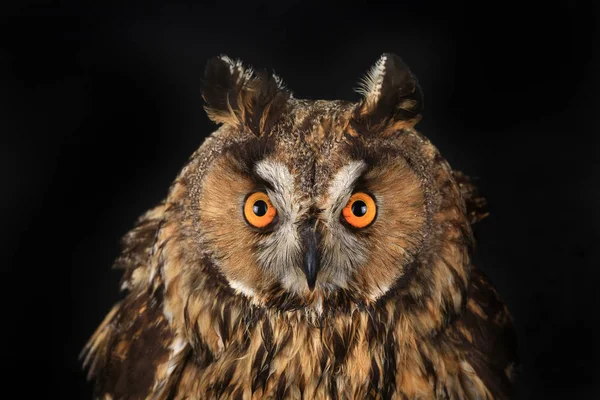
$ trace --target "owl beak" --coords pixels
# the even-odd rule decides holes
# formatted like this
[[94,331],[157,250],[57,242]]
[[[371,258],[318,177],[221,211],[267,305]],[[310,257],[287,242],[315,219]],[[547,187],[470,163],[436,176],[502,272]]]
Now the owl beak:
[[317,274],[318,273],[320,265],[318,250],[319,234],[316,228],[315,222],[311,221],[302,234],[303,238],[304,252],[303,267],[303,271],[306,277],[308,286],[311,291],[315,288]]

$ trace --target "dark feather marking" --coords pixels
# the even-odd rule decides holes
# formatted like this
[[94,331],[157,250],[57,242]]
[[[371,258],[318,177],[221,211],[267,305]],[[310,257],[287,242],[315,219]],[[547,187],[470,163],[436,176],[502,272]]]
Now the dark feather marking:
[[237,102],[238,98],[236,91],[240,89],[236,84],[240,77],[239,71],[235,69],[231,73],[229,64],[218,57],[214,57],[206,63],[201,91],[203,97],[206,102],[208,107],[225,111],[231,106],[234,110],[238,106]]
[[223,118],[228,121],[233,118],[244,125],[257,136],[269,133],[281,114],[285,109],[290,93],[280,88],[273,75],[265,71],[256,71],[249,76],[236,68],[230,69],[231,65],[221,57],[214,57],[207,62],[201,91],[205,104],[205,108],[211,117],[216,117],[214,122],[223,122]]
[[397,345],[392,334],[387,334],[385,340],[384,344],[383,367],[382,379],[384,383],[382,393],[382,397],[390,400],[396,389],[397,362],[396,357],[396,349]]
[[343,365],[348,353],[350,350],[348,344],[347,338],[337,332],[334,332],[332,337],[333,341],[333,373],[338,374],[340,369]]
[[213,392],[219,397],[225,393],[232,379],[237,367],[236,363],[232,363],[227,370],[215,384],[210,388],[209,387],[209,392]]
[[279,380],[276,393],[276,398],[279,399],[283,399],[286,393],[287,386],[286,388],[287,380],[285,374],[282,374],[279,378]]
[[[266,350],[265,346],[263,341],[259,346],[254,357],[254,359],[251,368],[251,376],[256,376],[261,372],[264,361]],[[253,384],[252,390],[254,391],[256,389]]]
[[364,300],[352,294],[350,290],[340,289],[335,292],[331,293],[328,297],[324,299],[324,303],[323,307],[324,311],[324,318],[334,317],[337,313],[347,314],[354,304],[360,308],[364,307]]
[[451,179],[444,179],[442,183],[441,181],[437,187],[437,189],[440,193],[440,197],[442,201],[442,205],[439,210],[442,211],[447,207],[453,207],[455,204],[453,193],[454,183]]
[[222,307],[222,317],[217,316],[216,320],[218,321],[220,333],[224,344],[226,345],[229,343],[230,333],[229,326],[231,315],[230,307]]
[[[134,270],[139,267],[145,265],[152,254],[153,246],[156,241],[158,233],[163,222],[163,218],[152,218],[145,214],[136,221],[135,227],[126,234],[121,240],[121,253],[114,261],[112,267],[116,269],[125,269],[120,284],[130,280]],[[154,208],[162,207],[165,204],[162,202]]]
[[156,305],[152,305],[148,294],[128,297],[119,316],[115,338],[112,344],[108,363],[98,380],[98,393],[110,393],[117,398],[124,396],[137,397],[143,398],[148,394],[153,385],[157,366],[168,359],[170,343],[173,339],[173,335],[162,313],[162,298],[157,299]]
[[189,362],[194,360],[193,355],[193,351],[188,351],[182,361],[171,374],[171,379],[165,384],[169,385],[161,390],[161,395],[167,400],[172,400],[177,392],[180,381],[181,381],[182,373],[188,363]]
[[446,386],[443,386],[443,396],[444,394],[443,400],[449,399],[450,397],[449,392],[448,394],[448,390]]
[[274,137],[270,136],[263,136],[259,137],[253,137],[247,141],[231,143],[223,149],[222,154],[229,157],[238,172],[249,176],[262,182],[262,178],[255,174],[254,169],[255,164],[273,154],[276,149],[276,142]]
[[304,393],[305,391],[306,379],[307,378],[303,377],[297,380],[299,381],[297,383],[300,394],[300,396],[303,400],[305,397]]
[[366,103],[359,104],[354,113],[350,123],[355,130],[363,135],[371,135],[381,133],[395,121],[406,121],[418,118],[423,108],[423,95],[417,80],[403,61],[396,54],[386,53],[385,71],[378,101],[368,109]]
[[422,350],[420,345],[418,347],[419,355],[420,355],[424,369],[426,374],[429,379],[430,383],[433,382],[433,392],[436,393],[437,391],[438,380],[434,365],[432,361],[428,358]]
[[466,304],[467,292],[467,288],[465,283],[462,277],[458,273],[454,267],[445,258],[441,257],[440,258],[445,265],[446,265],[447,269],[451,274],[455,285],[459,288],[462,299]]
[[[315,390],[319,388],[320,385],[324,382],[325,378],[327,365],[330,358],[329,353],[328,351],[322,351],[320,357],[319,362],[320,368],[320,372],[319,377],[317,383],[315,387]],[[322,343],[323,341],[323,325],[319,325],[319,333]]]
[[333,378],[329,379],[329,390],[330,398],[333,400],[337,400],[339,395],[339,391],[338,391],[336,379],[332,377]]
[[194,333],[190,335],[192,341],[191,345],[194,350],[195,360],[197,367],[201,370],[205,368],[214,361],[214,356],[208,345],[201,336],[196,321],[192,322],[190,321],[188,309],[190,297],[189,295],[184,307],[184,323],[186,331]]
[[453,170],[452,173],[455,180],[458,186],[466,206],[466,211],[472,225],[473,224],[487,217],[488,213],[486,208],[487,202],[485,198],[479,194],[477,186],[473,183],[473,179],[468,176],[461,171]]
[[[213,261],[210,257],[206,256],[200,260],[199,264],[205,272],[203,283],[203,285],[206,291],[222,298],[230,299],[235,298],[235,291],[230,287],[226,278],[222,272],[215,266]],[[202,275],[198,274],[199,278]]]
[[383,383],[379,381],[381,377],[380,370],[375,358],[372,358],[371,363],[371,367],[369,377],[369,393],[378,393],[383,385]]
[[265,291],[267,299],[265,303],[267,308],[276,308],[281,311],[292,311],[302,309],[306,305],[303,299],[296,294],[284,290],[279,283],[275,283]]
[[238,387],[234,393],[233,392],[232,399],[235,400],[243,400],[243,389],[240,387]]
[[[458,336],[462,339],[456,344],[463,348],[469,361],[479,376],[497,399],[509,398],[511,394],[512,384],[505,372],[507,367],[519,364],[519,357],[517,353],[517,338],[507,311],[505,307],[500,301],[493,287],[481,271],[475,268],[472,272],[471,283],[468,293],[469,297],[480,307],[487,318],[482,318],[467,307],[462,317],[461,321],[471,334],[473,339],[472,345],[462,334]],[[499,324],[495,321],[503,321]]]
[[259,386],[264,389],[269,376],[270,365],[274,356],[275,351],[273,334],[270,322],[265,319],[262,323],[261,332],[263,345],[266,352],[266,356],[263,361],[257,374],[256,374],[252,383],[252,390],[253,392],[257,390]]

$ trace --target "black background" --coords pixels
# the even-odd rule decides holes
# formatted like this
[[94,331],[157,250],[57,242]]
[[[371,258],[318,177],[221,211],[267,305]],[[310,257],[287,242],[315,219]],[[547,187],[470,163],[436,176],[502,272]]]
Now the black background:
[[203,113],[199,85],[206,58],[223,53],[257,66],[276,70],[298,98],[359,99],[352,87],[383,51],[397,52],[417,75],[424,90],[426,111],[418,128],[431,139],[454,167],[476,177],[489,202],[490,216],[477,227],[478,263],[492,279],[515,317],[525,370],[517,398],[591,398],[600,396],[597,337],[600,317],[598,232],[600,191],[597,24],[597,14],[591,2],[549,2],[425,2],[361,3],[225,1],[202,4],[145,2],[100,6],[85,2],[17,3],[4,10],[0,44],[0,165],[2,221],[2,303],[3,359],[1,365],[15,380],[2,385],[22,392],[17,397],[31,398],[34,392],[60,398],[90,398],[91,388],[76,356],[118,295],[119,272],[109,268],[119,249],[119,240],[139,215],[159,201],[188,157],[215,127]]

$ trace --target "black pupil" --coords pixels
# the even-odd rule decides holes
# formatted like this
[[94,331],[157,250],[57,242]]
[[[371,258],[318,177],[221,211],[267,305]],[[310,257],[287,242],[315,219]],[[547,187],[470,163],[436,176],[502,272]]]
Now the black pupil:
[[363,201],[359,200],[353,203],[351,208],[352,212],[355,216],[360,217],[364,216],[367,212],[367,207],[366,205]]
[[261,217],[265,215],[267,213],[268,207],[265,201],[261,200],[259,200],[254,203],[253,207],[253,211],[257,216]]

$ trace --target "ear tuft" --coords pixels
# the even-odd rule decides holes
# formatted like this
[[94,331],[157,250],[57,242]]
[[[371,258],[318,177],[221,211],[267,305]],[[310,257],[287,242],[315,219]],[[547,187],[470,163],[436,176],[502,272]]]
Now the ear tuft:
[[285,90],[282,80],[278,77],[265,71],[256,72],[250,67],[245,67],[241,61],[232,59],[225,55],[210,58],[206,65],[202,89],[202,95],[205,102],[205,109],[210,119],[217,123],[222,124],[245,126],[258,136],[268,133],[285,107],[287,101],[292,94]]
[[362,94],[363,98],[356,107],[352,118],[353,128],[360,134],[376,134],[388,135],[396,131],[414,126],[420,119],[423,104],[422,97],[422,92],[417,80],[412,74],[407,65],[396,55],[392,53],[384,53],[363,78],[357,91]]
[[379,59],[363,77],[359,83],[359,87],[355,90],[364,97],[364,102],[369,104],[371,107],[376,103],[380,96],[383,79],[385,75],[385,69],[387,58],[387,54],[383,54]]

